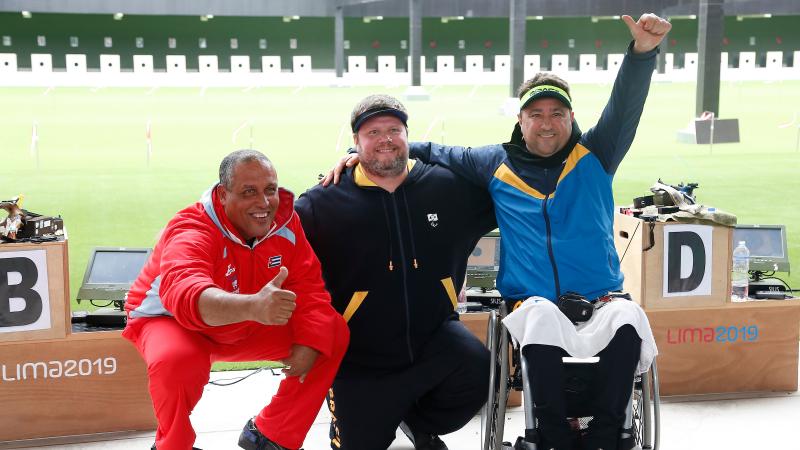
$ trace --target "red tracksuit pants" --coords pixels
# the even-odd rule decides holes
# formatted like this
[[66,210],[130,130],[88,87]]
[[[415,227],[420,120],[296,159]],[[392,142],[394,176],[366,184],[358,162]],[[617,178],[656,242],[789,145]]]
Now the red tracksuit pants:
[[[211,363],[218,361],[232,361],[281,360],[289,356],[292,343],[289,326],[257,326],[254,333],[241,343],[234,345],[223,345],[213,342],[201,333],[185,329],[173,319],[165,318],[139,319],[134,343],[146,362],[149,379],[149,388],[158,424],[156,443],[158,450],[190,450],[196,437],[189,418],[193,409],[199,401],[209,378]],[[256,427],[268,438],[289,449],[296,449],[301,446],[321,406],[347,347],[349,335],[345,321],[335,321],[336,329],[331,330],[334,352],[329,358],[320,355],[302,384],[297,377],[287,377],[280,383],[278,391],[255,419]]]

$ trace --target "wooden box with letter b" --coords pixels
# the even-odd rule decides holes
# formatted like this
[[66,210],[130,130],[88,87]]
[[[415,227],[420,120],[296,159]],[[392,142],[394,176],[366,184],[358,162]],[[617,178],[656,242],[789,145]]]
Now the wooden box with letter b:
[[5,243],[0,245],[0,400],[0,442],[104,432],[154,429],[156,425],[149,393],[146,367],[134,346],[121,337],[121,331],[72,332],[69,296],[67,239],[39,244]]
[[721,306],[729,302],[730,293],[732,228],[716,225],[683,224],[675,222],[650,222],[622,214],[616,214],[614,224],[614,240],[624,278],[624,289],[646,309]]
[[54,339],[66,337],[69,324],[68,300],[65,295],[69,292],[68,259],[66,240],[36,244],[27,243],[1,244],[0,249],[0,343],[5,342],[39,339]]
[[145,365],[135,348],[121,336],[119,331],[72,333],[61,339],[0,343],[0,396],[3,400],[3,407],[0,411],[0,441],[6,441],[107,432],[156,429],[156,423],[148,389],[148,379]]

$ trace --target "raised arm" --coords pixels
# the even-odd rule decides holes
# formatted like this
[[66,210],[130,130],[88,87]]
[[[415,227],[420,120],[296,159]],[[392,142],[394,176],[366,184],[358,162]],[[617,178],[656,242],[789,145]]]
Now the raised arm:
[[609,174],[614,174],[632,144],[648,93],[652,75],[656,62],[657,48],[671,27],[669,22],[653,14],[645,14],[636,22],[628,15],[621,17],[628,27],[633,38],[616,78],[610,98],[596,126],[585,133],[583,142],[600,160]]

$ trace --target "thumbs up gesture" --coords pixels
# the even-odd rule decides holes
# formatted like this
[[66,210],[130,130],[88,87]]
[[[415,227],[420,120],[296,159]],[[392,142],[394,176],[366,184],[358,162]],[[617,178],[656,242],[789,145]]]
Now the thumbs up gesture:
[[285,267],[281,267],[278,274],[259,291],[255,296],[258,304],[256,310],[256,317],[252,320],[268,325],[285,325],[289,320],[296,306],[295,301],[297,295],[293,292],[288,290],[282,289],[282,285],[288,276],[288,269]]
[[658,46],[672,27],[671,23],[664,19],[651,13],[641,15],[638,21],[634,21],[632,17],[628,15],[623,15],[622,19],[628,27],[634,40],[633,52],[638,53],[644,53],[649,51]]

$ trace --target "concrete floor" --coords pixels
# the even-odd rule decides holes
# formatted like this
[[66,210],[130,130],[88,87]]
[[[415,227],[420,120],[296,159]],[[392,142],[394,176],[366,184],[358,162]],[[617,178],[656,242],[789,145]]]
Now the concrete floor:
[[[725,399],[713,396],[663,400],[661,412],[661,449],[672,450],[730,449],[735,450],[800,449],[800,441],[795,430],[800,426],[800,393],[768,393],[761,397],[747,398],[747,394]],[[205,450],[236,450],[239,433],[246,420],[257,412],[276,390],[280,377],[265,371],[256,374],[237,384],[226,387],[208,385],[191,419],[198,433],[195,445]],[[153,444],[154,432],[127,432],[0,443],[0,449],[28,448],[33,449],[93,450],[98,449],[123,450],[133,449],[146,450]],[[480,419],[476,416],[466,427],[443,438],[451,450],[480,450]],[[326,408],[322,408],[305,441],[304,450],[326,450],[330,448],[327,436],[329,415]],[[525,426],[522,408],[510,408],[506,417],[506,440],[513,441]],[[398,432],[397,438],[390,448],[394,450],[414,450],[402,433]],[[250,372],[212,373],[212,380],[242,376]],[[375,403],[375,413],[380,415],[380,403]]]

